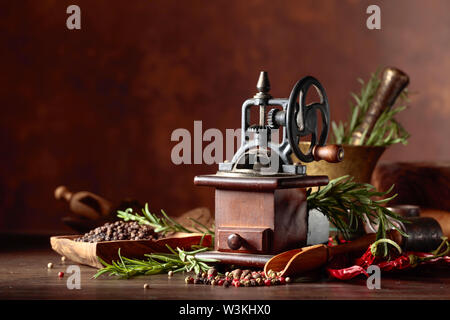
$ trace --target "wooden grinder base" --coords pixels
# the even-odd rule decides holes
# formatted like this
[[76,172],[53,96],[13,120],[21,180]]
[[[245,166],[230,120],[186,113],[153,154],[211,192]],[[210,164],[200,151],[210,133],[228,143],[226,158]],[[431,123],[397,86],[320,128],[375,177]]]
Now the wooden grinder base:
[[293,248],[297,248],[306,245],[307,227],[307,209],[305,192],[299,189],[310,187],[327,185],[329,181],[327,176],[285,176],[263,177],[216,174],[195,177],[194,184],[198,186],[211,186],[216,188],[215,197],[215,250],[223,252],[274,254]]

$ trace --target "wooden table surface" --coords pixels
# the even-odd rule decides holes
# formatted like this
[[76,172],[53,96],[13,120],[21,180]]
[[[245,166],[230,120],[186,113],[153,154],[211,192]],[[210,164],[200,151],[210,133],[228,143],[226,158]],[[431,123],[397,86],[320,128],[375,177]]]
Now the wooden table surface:
[[[19,299],[160,299],[222,299],[226,300],[295,299],[303,300],[316,299],[396,299],[400,300],[407,299],[450,299],[450,268],[432,267],[422,268],[399,275],[382,274],[381,281],[381,290],[369,290],[366,285],[366,280],[362,278],[346,282],[325,280],[312,283],[296,283],[284,286],[236,288],[215,287],[204,285],[188,285],[184,283],[185,274],[177,274],[170,279],[166,274],[123,280],[105,276],[95,280],[91,278],[96,270],[90,267],[81,266],[81,290],[68,290],[66,284],[68,274],[61,279],[56,275],[61,271],[65,272],[67,267],[72,264],[70,261],[62,262],[59,255],[54,252],[47,245],[42,248],[19,249],[0,252],[0,300]],[[55,266],[51,269],[46,268],[49,261]],[[146,290],[142,288],[145,282],[151,287]]]

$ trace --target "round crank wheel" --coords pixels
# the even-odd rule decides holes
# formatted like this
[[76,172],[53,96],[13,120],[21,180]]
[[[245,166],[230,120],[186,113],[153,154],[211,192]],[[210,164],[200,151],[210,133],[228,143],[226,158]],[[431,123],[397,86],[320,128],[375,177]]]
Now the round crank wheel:
[[[286,125],[288,141],[295,155],[303,162],[311,162],[315,159],[312,153],[315,146],[321,146],[325,145],[328,136],[330,124],[330,117],[328,100],[324,89],[317,79],[311,76],[307,76],[296,83],[290,95],[289,102],[286,112]],[[320,102],[315,102],[308,105],[305,102],[308,91],[311,86],[315,88],[320,98]],[[305,155],[299,147],[300,138],[311,135],[311,139],[308,152]],[[318,134],[317,111],[320,111],[322,120],[322,128],[319,136]]]

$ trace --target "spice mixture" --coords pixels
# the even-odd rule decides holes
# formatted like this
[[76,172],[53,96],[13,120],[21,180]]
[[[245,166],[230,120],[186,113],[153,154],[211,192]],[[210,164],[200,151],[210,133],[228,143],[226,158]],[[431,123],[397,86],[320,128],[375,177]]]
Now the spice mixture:
[[91,243],[104,241],[127,240],[155,240],[158,238],[158,234],[154,232],[153,228],[145,225],[141,225],[135,221],[131,222],[118,221],[116,222],[109,222],[101,226],[94,229],[80,237],[75,239],[75,241],[84,242],[91,242]]
[[204,284],[208,285],[228,287],[231,285],[237,287],[243,286],[246,287],[262,286],[283,285],[292,281],[289,277],[283,277],[270,269],[267,275],[262,271],[256,271],[236,269],[230,272],[226,272],[225,275],[218,275],[216,268],[212,268],[207,271],[209,272],[198,273],[195,278],[189,276],[184,279],[187,284]]

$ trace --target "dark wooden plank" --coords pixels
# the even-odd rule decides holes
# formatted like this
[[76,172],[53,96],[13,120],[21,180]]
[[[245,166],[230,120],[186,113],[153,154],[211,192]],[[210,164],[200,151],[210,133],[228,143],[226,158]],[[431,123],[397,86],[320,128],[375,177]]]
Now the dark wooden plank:
[[[250,300],[255,299],[401,299],[450,299],[450,269],[422,268],[395,276],[386,274],[382,276],[381,290],[369,290],[366,286],[366,281],[362,278],[348,282],[330,281],[325,281],[310,283],[299,283],[283,286],[266,287],[234,288],[213,287],[204,285],[186,285],[183,280],[186,275],[178,274],[171,278],[166,275],[147,276],[128,280],[118,280],[114,278],[105,277],[95,280],[91,278],[96,270],[92,268],[81,265],[81,290],[70,290],[66,288],[67,275],[61,280],[57,275],[59,271],[64,271],[73,262],[67,261],[63,264],[58,255],[48,248],[39,250],[4,252],[0,253],[0,299],[232,299]],[[55,268],[47,269],[48,262],[52,262]],[[144,283],[149,283],[150,289],[143,290]]]

